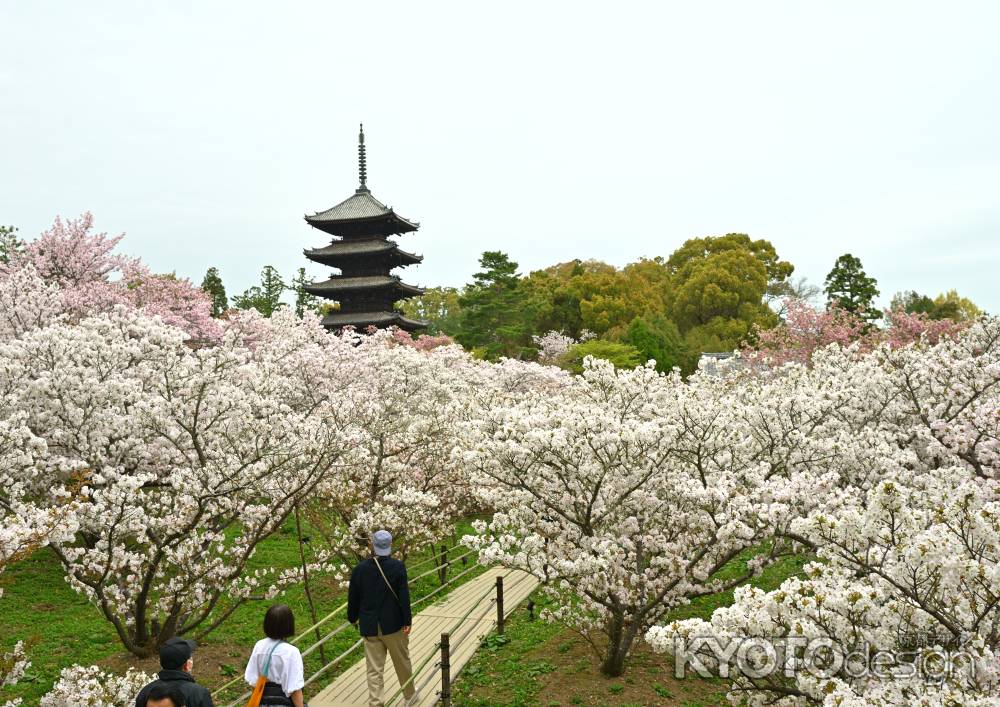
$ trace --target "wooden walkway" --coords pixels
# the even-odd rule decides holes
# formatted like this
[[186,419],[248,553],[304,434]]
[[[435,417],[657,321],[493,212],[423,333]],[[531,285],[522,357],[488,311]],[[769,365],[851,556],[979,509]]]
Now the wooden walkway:
[[[451,653],[450,658],[452,681],[479,647],[481,639],[495,628],[497,616],[495,587],[497,576],[504,576],[504,615],[509,615],[538,585],[537,579],[523,571],[492,568],[454,590],[437,603],[421,611],[414,617],[409,646],[412,666],[415,672],[414,683],[418,687],[421,707],[438,703],[441,686],[439,641],[443,632],[450,632]],[[310,707],[340,707],[368,705],[368,692],[363,648],[358,648],[362,657],[332,683],[308,701]],[[384,674],[384,696],[387,705],[403,705],[402,695],[390,702],[389,698],[397,693],[400,686],[390,660],[387,656]]]

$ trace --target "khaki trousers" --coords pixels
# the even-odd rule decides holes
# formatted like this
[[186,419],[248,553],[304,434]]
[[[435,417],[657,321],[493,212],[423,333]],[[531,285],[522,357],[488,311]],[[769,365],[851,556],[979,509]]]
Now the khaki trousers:
[[390,654],[399,683],[405,686],[403,690],[404,697],[408,700],[415,694],[415,688],[411,679],[412,670],[408,647],[408,637],[402,630],[384,636],[379,628],[377,636],[365,637],[364,642],[370,707],[383,707],[383,677],[386,653]]

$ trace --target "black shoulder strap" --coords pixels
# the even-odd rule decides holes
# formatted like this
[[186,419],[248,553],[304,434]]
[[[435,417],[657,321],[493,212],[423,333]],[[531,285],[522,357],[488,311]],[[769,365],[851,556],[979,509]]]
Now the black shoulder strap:
[[376,556],[373,555],[373,560],[386,585],[393,596],[398,606],[402,607],[399,598],[397,594],[389,582]]

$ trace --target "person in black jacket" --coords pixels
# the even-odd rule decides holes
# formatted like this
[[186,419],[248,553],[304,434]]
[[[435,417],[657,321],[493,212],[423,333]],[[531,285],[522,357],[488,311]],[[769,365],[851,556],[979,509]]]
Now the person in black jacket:
[[390,655],[407,704],[415,705],[417,700],[408,648],[408,641],[412,620],[407,574],[404,563],[391,557],[391,534],[384,529],[373,534],[373,556],[361,562],[354,568],[349,582],[348,619],[351,624],[357,623],[364,640],[370,707],[381,707],[383,703],[383,676],[386,653]]
[[184,696],[184,707],[215,707],[210,692],[204,687],[197,684],[191,674],[193,663],[192,653],[197,645],[192,641],[174,637],[166,641],[159,650],[161,670],[158,674],[158,679],[143,687],[135,701],[135,707],[147,707],[147,701],[154,687],[174,687]]

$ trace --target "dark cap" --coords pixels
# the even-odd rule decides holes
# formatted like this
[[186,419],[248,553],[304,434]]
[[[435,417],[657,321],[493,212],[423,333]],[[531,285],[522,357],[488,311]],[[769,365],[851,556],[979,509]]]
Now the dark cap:
[[179,669],[190,659],[195,648],[197,647],[195,642],[177,637],[174,637],[167,640],[161,647],[159,651],[161,668],[168,670],[175,670]]

